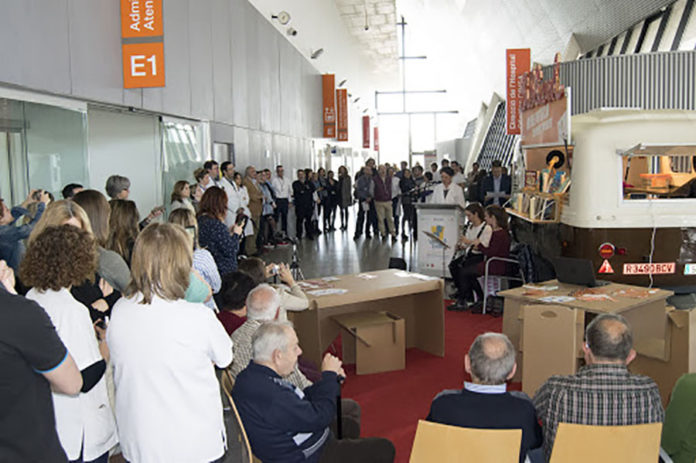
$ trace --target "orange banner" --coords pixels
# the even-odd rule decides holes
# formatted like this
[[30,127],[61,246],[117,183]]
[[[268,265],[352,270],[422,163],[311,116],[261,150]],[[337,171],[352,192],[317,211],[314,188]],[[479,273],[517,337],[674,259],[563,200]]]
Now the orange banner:
[[163,27],[162,0],[121,0],[121,34],[122,38],[150,37],[163,36]]
[[363,130],[363,148],[369,149],[370,147],[370,117],[368,116],[363,116],[362,120]]
[[335,86],[335,74],[323,74],[322,79],[323,109],[323,138],[336,138],[336,129]]
[[507,134],[521,134],[520,127],[521,122],[520,109],[521,94],[519,90],[519,77],[530,70],[531,60],[531,54],[530,49],[506,49],[506,81],[507,93],[506,116],[506,124]]
[[337,141],[348,141],[348,106],[347,89],[336,89],[336,102],[337,124]]
[[378,127],[376,126],[374,127],[373,140],[373,150],[379,152],[379,134]]

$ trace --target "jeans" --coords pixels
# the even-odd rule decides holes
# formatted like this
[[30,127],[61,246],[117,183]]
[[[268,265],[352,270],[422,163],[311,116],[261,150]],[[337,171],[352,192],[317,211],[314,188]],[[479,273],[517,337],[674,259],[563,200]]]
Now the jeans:
[[289,199],[281,198],[276,199],[276,204],[275,217],[276,223],[280,223],[283,231],[287,236],[287,218],[289,206]]

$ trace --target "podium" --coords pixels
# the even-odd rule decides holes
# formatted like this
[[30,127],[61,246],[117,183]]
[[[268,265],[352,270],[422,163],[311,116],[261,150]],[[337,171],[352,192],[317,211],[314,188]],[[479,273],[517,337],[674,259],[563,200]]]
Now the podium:
[[[453,256],[457,242],[465,222],[464,210],[457,204],[442,204],[420,203],[415,205],[417,212],[417,229],[419,233],[416,252],[417,256],[416,272],[443,278],[451,278],[448,265]],[[423,232],[432,233],[449,247],[444,249],[444,260],[445,264],[443,270],[443,245],[436,240],[427,236]]]

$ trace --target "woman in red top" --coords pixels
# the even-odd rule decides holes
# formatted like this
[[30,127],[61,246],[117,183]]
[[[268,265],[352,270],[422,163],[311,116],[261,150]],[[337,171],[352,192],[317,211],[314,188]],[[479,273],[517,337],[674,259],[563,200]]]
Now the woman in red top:
[[[483,301],[484,293],[477,279],[485,273],[485,261],[492,257],[509,257],[511,240],[508,230],[508,215],[502,207],[495,205],[486,206],[484,217],[486,222],[492,229],[492,234],[488,246],[484,246],[477,237],[472,244],[485,256],[485,260],[463,268],[458,273],[458,287],[466,294],[473,290],[479,303]],[[507,271],[507,262],[495,261],[489,265],[489,275],[505,275]],[[466,310],[472,305],[461,298],[451,309],[456,310]]]

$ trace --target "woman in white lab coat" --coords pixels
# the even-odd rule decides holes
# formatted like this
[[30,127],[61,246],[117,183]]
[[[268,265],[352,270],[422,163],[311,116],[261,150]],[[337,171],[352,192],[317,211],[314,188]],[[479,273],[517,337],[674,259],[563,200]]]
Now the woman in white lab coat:
[[464,197],[463,189],[458,185],[453,183],[452,180],[454,173],[453,169],[449,167],[443,167],[440,171],[441,183],[435,185],[433,192],[429,197],[428,202],[434,204],[458,204],[462,208],[466,208],[466,201]]

